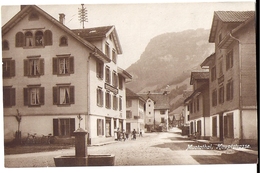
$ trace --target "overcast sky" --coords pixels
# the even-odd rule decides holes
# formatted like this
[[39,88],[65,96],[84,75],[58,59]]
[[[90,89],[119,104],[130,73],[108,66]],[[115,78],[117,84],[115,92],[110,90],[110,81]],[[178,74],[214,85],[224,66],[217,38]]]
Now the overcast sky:
[[[114,25],[116,28],[122,48],[123,54],[119,56],[119,66],[125,69],[138,60],[147,45],[152,38],[158,35],[169,32],[179,32],[184,30],[201,28],[210,29],[214,11],[224,11],[231,10],[235,11],[248,10],[255,10],[255,1],[248,0],[244,0],[245,3],[237,1],[231,0],[231,3],[225,2],[221,3],[216,1],[214,2],[196,2],[192,1],[183,3],[183,1],[179,2],[173,0],[169,1],[130,1],[126,2],[114,1],[99,1],[87,0],[85,6],[88,11],[88,22],[85,23],[85,27],[93,27],[110,25]],[[57,19],[58,19],[59,13],[63,13],[66,15],[65,20],[65,25],[72,29],[83,28],[78,19],[78,8],[81,8],[81,2],[77,0],[73,0],[73,5],[61,3],[58,1],[44,1],[46,5],[42,5],[42,2],[37,4],[39,7]],[[21,5],[16,3],[10,3],[12,1],[8,1],[5,3],[1,2],[2,26],[19,11],[20,7],[14,5]],[[28,1],[24,0],[22,4],[35,4],[35,1]],[[56,4],[63,4],[61,5],[54,5]]]

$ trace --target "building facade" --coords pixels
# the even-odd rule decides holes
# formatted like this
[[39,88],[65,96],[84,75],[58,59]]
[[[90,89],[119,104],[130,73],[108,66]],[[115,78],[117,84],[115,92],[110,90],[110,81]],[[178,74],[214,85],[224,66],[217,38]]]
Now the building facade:
[[[50,134],[59,138],[72,138],[74,130],[80,127],[89,132],[89,143],[92,144],[103,142],[110,140],[114,140],[114,128],[119,127],[123,128],[125,125],[125,120],[126,116],[125,109],[126,98],[125,93],[125,83],[126,79],[130,79],[131,75],[117,66],[117,55],[122,53],[118,37],[114,26],[111,26],[81,30],[72,30],[64,25],[65,14],[60,14],[60,21],[57,20],[38,7],[33,5],[28,6],[21,6],[21,10],[10,20],[2,27],[3,87],[4,121],[4,134],[5,142],[13,140],[15,136],[15,131],[21,131],[22,139],[29,134],[35,133],[40,136]],[[22,116],[19,128],[16,119],[18,115]],[[94,39],[90,37],[96,34]]]
[[184,100],[185,105],[187,105],[187,110],[189,114],[188,113],[187,118],[189,125],[189,135],[197,138],[198,139],[209,139],[210,133],[209,119],[210,115],[209,104],[209,72],[191,72],[190,84],[193,85],[193,91],[191,95]]
[[210,135],[212,141],[219,141],[225,144],[235,144],[240,143],[253,144],[257,143],[257,118],[256,67],[256,62],[255,11],[215,11],[213,19],[209,38],[209,42],[215,44],[215,53],[204,61],[200,66],[208,66],[210,71],[209,89],[210,95],[210,124],[211,130]]
[[126,133],[130,134],[134,129],[138,132],[136,133],[144,132],[145,125],[144,123],[145,113],[144,109],[145,101],[143,98],[136,94],[132,91],[130,89],[126,88],[126,129]]

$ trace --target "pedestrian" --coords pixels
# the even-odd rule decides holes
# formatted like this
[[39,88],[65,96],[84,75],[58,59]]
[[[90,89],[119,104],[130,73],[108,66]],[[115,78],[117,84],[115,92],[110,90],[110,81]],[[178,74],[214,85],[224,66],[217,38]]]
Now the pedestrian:
[[122,137],[124,140],[125,142],[126,138],[126,134],[124,129],[123,128]]
[[139,137],[142,137],[142,129],[140,129]]
[[117,140],[120,141],[121,139],[120,129],[118,127],[117,129]]
[[135,128],[132,133],[133,137],[133,140],[136,140],[136,133]]

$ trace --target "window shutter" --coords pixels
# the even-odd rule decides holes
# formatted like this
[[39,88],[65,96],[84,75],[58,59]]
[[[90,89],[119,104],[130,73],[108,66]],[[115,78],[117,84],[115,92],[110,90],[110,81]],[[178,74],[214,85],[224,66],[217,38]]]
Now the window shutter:
[[15,75],[15,60],[10,60],[10,77],[14,77]]
[[99,134],[99,119],[97,119],[97,137]]
[[75,102],[75,93],[74,86],[70,86],[70,104],[74,104]]
[[44,92],[44,87],[40,87],[40,104],[43,105],[44,105],[45,101]]
[[69,59],[70,67],[70,74],[74,74],[74,57],[70,57]]
[[55,136],[59,136],[58,125],[58,119],[53,119],[53,135]]
[[11,88],[10,91],[11,97],[10,95],[11,100],[10,104],[11,102],[11,106],[15,106],[16,102],[16,97],[15,88]]
[[23,93],[24,99],[24,104],[26,107],[29,103],[29,92],[28,94],[29,89],[28,88],[24,88],[23,91],[24,95]]
[[58,87],[53,87],[53,105],[57,105],[58,103]]
[[97,87],[96,92],[96,94],[97,98],[96,96],[97,102],[98,107],[100,102],[99,99],[99,93],[100,95],[99,90]]
[[16,35],[16,41],[15,46],[18,47],[23,47],[25,40],[24,42],[25,38],[24,40],[24,34],[22,32],[18,32]]
[[101,89],[101,106],[103,106],[104,101],[103,97],[104,99],[103,95],[103,91]]
[[73,133],[75,130],[75,119],[74,118],[70,118],[70,135],[73,136],[74,134]]
[[53,72],[54,76],[56,74],[58,74],[58,58],[53,58]]
[[99,79],[100,75],[100,67],[98,59],[96,62],[96,75]]
[[102,125],[101,123],[102,129],[102,137],[104,134],[104,120],[102,119],[101,121]]
[[25,59],[24,62],[24,76],[29,76],[29,60]]
[[47,45],[52,45],[52,32],[50,30],[46,30],[44,33],[44,43],[47,47]]
[[44,75],[44,59],[42,57],[40,60],[40,74],[43,75]]

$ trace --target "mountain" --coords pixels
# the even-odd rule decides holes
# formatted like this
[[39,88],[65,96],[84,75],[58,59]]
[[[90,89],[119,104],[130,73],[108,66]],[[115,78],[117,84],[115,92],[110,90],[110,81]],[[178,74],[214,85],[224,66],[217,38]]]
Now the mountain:
[[137,93],[142,93],[150,91],[158,92],[166,89],[166,85],[170,93],[172,107],[179,102],[182,103],[182,101],[179,101],[184,90],[188,90],[192,88],[189,83],[190,72],[196,70],[201,70],[200,65],[210,54],[214,52],[214,44],[210,44],[208,41],[209,35],[210,30],[200,29],[194,30],[187,30],[180,32],[164,33],[166,34],[159,35],[151,39],[144,51],[141,55],[139,60],[126,69],[133,77],[132,81],[127,84],[128,88]]

